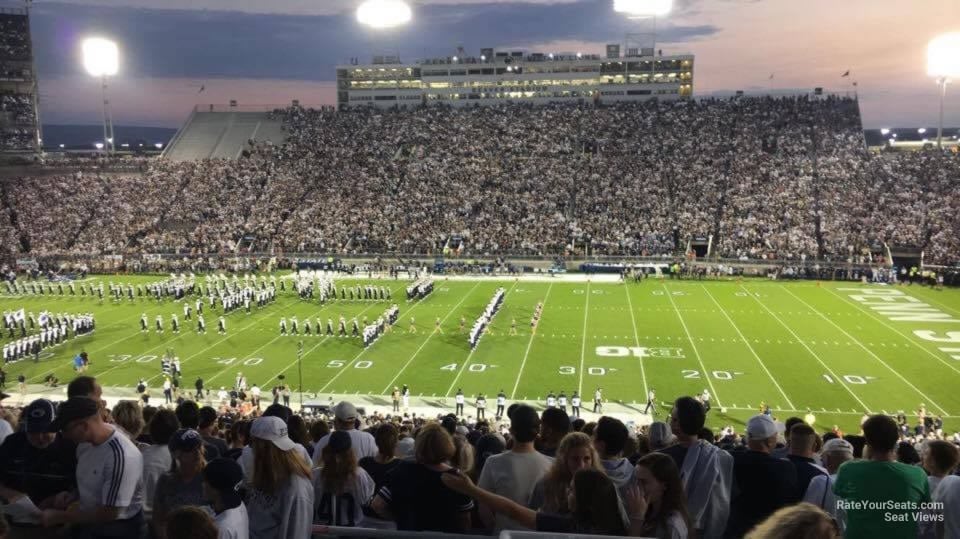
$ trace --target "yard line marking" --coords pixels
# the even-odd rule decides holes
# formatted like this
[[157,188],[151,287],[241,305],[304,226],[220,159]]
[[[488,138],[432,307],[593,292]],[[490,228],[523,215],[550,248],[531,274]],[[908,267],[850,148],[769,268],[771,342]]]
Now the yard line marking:
[[[381,394],[386,394],[389,389],[397,380],[425,346],[436,333],[435,331],[429,335],[415,352],[411,356],[390,382],[387,385]],[[480,281],[477,282],[472,289],[463,295],[461,299],[441,321],[441,326],[445,321],[466,299],[479,286]]]
[[722,406],[719,396],[712,382],[712,379],[708,376],[708,372],[703,362],[702,358],[685,322],[680,312],[677,308],[670,290],[667,288],[665,282],[661,285],[665,289],[665,294],[668,298],[682,326],[693,349],[703,373],[710,387],[711,392],[716,402],[718,407]]
[[583,333],[584,333],[582,341],[580,366],[579,373],[578,393],[582,396],[583,392],[582,388],[583,382],[583,374],[585,358],[585,350],[587,335],[586,337],[587,326],[587,322],[589,311],[589,307],[590,287],[591,283],[588,279],[587,285],[584,314]]
[[[464,362],[453,381],[444,396],[449,396],[450,393],[462,374],[468,366],[475,351],[479,346],[479,341],[476,346],[472,347],[470,352]],[[504,303],[509,292],[513,290],[516,285],[518,281],[514,281],[514,284],[505,292],[504,297]]]
[[828,365],[811,349],[809,345],[802,341],[799,336],[772,311],[746,288],[741,283],[740,287],[762,307],[776,320],[815,358],[848,392],[866,411],[870,409],[852,390],[844,381],[842,377],[838,377]]
[[[636,324],[630,291],[630,287],[624,285],[624,288],[628,302],[628,307],[630,312],[633,331],[635,339],[635,344],[639,349],[640,345],[640,342]],[[647,379],[645,373],[645,368],[643,359],[638,357],[637,359],[640,364],[644,391],[643,395],[649,395]]]
[[786,401],[790,408],[795,408],[792,402],[778,382],[772,375],[758,354],[749,342],[747,341],[745,336],[724,309],[704,285],[701,285],[707,295],[717,306],[719,310],[724,316],[742,339],[744,339],[744,343],[753,355],[772,382],[779,391]]
[[933,352],[923,346],[907,334],[903,333],[894,327],[888,324],[868,310],[863,308],[833,291],[828,289],[828,291],[836,296],[846,303],[850,303],[855,306],[858,310],[868,314],[872,318],[887,328],[901,336],[909,343],[915,346],[933,357],[956,372],[960,373],[958,369]]
[[928,401],[941,411],[943,414],[947,414],[946,410],[940,406],[910,382],[881,358],[841,327],[829,318],[814,308],[792,292],[781,285],[781,287],[788,293],[843,333],[855,343],[865,350],[870,355],[895,375],[927,401]]
[[[530,349],[534,340],[535,333],[532,331],[527,347],[522,360],[520,370],[517,376],[517,378],[509,399],[513,400],[523,373]],[[545,308],[553,283],[551,282],[545,295],[543,303],[543,307]],[[542,310],[541,312],[541,321],[542,319]]]
[[[951,307],[930,298],[923,287],[917,287],[912,289],[915,290],[914,294],[921,297],[927,302],[938,306],[946,310],[956,313],[960,314],[960,310]],[[922,291],[922,293],[916,293]]]

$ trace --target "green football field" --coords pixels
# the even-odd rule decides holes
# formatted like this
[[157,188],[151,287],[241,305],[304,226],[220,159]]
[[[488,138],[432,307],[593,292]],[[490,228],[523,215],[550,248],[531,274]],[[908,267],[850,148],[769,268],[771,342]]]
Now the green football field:
[[[79,296],[0,297],[0,309],[96,314],[96,333],[74,339],[45,353],[39,363],[28,360],[6,366],[9,388],[21,372],[35,385],[54,372],[64,384],[73,376],[72,358],[83,349],[91,356],[91,371],[107,387],[133,388],[142,376],[159,396],[160,358],[168,348],[182,359],[183,385],[189,389],[198,375],[209,388],[231,387],[238,370],[267,391],[282,375],[297,389],[297,343],[303,342],[303,389],[310,395],[347,394],[388,395],[394,386],[408,384],[414,397],[450,397],[461,387],[470,401],[478,391],[492,398],[502,388],[510,398],[541,401],[549,391],[581,392],[586,409],[596,388],[602,387],[605,398],[642,410],[647,390],[655,388],[662,418],[674,397],[709,390],[713,396],[712,426],[741,423],[765,402],[781,417],[814,412],[820,430],[836,425],[855,432],[864,411],[911,414],[923,403],[931,413],[943,415],[949,432],[960,427],[960,290],[909,286],[891,287],[853,283],[646,280],[640,283],[574,282],[567,280],[447,280],[439,276],[434,292],[423,301],[405,302],[406,280],[374,280],[373,284],[389,286],[400,307],[399,323],[366,350],[358,338],[279,335],[280,316],[304,318],[378,317],[390,302],[334,301],[323,305],[301,300],[288,289],[276,302],[248,315],[241,309],[227,315],[228,334],[216,333],[216,315],[205,308],[208,332],[201,336],[183,316],[181,303],[140,299],[118,303]],[[505,300],[488,333],[472,351],[459,327],[461,315],[470,327],[500,285],[507,289]],[[181,333],[153,331],[156,314],[181,316]],[[88,282],[153,282],[158,276],[92,277]],[[542,318],[534,334],[529,323],[536,304],[544,302]],[[138,325],[142,312],[148,315],[150,331],[142,334]],[[517,335],[510,335],[511,320],[516,319]],[[433,331],[438,317],[443,333]],[[339,285],[366,281],[342,280]]]

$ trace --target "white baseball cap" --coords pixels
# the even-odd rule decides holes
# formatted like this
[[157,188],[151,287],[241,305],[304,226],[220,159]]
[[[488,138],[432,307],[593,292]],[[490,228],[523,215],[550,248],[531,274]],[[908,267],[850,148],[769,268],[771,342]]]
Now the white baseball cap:
[[252,437],[272,442],[278,448],[284,451],[289,451],[295,448],[295,443],[288,436],[288,431],[285,423],[281,418],[270,416],[257,418],[252,424],[250,433]]
[[747,438],[753,440],[762,440],[767,439],[784,431],[783,425],[778,425],[769,415],[761,414],[749,419],[747,425]]
[[841,438],[834,438],[827,441],[824,445],[821,452],[822,454],[831,453],[846,453],[852,455],[854,454],[854,448],[851,443]]

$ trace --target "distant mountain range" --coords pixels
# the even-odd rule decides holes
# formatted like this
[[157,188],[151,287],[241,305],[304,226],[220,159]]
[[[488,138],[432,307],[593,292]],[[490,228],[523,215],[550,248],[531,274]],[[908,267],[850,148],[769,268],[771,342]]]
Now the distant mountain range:
[[[42,129],[43,147],[48,150],[58,150],[63,144],[63,149],[93,149],[95,143],[103,141],[103,125],[43,125]],[[134,149],[140,144],[153,149],[158,142],[165,147],[175,134],[177,129],[168,128],[132,126],[113,126],[117,149]],[[129,143],[129,147],[122,146]]]

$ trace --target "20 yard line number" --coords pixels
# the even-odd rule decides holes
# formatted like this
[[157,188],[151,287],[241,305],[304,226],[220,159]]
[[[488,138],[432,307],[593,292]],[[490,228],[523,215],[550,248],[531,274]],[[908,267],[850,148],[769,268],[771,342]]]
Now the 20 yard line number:
[[[742,372],[718,371],[711,371],[710,374],[714,379],[724,381],[732,380],[736,377],[743,374]],[[701,379],[701,371],[686,369],[688,370],[681,370],[683,378],[688,379]]]

